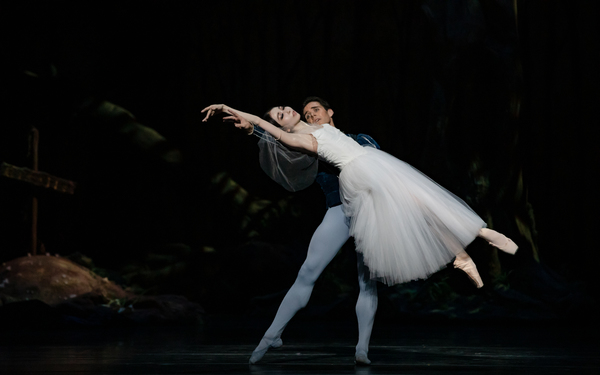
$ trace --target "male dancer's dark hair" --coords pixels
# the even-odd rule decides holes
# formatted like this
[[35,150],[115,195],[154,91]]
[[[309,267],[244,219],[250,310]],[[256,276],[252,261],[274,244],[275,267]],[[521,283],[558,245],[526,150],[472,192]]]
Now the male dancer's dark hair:
[[307,104],[311,102],[317,102],[321,104],[324,108],[326,110],[331,109],[331,107],[328,102],[323,99],[320,98],[315,96],[311,96],[309,97],[308,97],[303,101],[302,108],[306,107]]

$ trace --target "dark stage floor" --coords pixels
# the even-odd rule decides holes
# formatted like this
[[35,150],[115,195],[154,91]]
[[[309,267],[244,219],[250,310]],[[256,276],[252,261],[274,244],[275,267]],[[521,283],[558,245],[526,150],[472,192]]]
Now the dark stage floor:
[[246,361],[267,325],[267,321],[243,318],[208,318],[202,328],[178,327],[151,327],[33,331],[3,333],[0,339],[0,374],[250,374],[477,374],[482,373],[505,374],[600,374],[600,345],[597,339],[598,329],[550,324],[532,326],[499,324],[392,324],[376,323],[370,354],[373,364],[366,368],[354,367],[353,362],[355,327],[353,322],[342,322],[298,320],[291,323],[284,337],[284,348],[268,352],[261,365],[249,366]]

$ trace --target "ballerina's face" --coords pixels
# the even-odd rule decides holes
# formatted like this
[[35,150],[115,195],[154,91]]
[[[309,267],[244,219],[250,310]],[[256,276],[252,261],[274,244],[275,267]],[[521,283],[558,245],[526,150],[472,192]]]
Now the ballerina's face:
[[288,131],[292,130],[294,126],[300,122],[301,116],[289,106],[284,107],[282,106],[272,108],[269,112],[270,116],[280,125],[283,130]]

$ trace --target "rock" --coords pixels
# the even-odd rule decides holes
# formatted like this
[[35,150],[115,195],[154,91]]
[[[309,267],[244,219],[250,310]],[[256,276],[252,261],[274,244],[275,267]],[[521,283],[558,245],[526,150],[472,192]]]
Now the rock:
[[100,295],[110,300],[132,297],[132,294],[125,291],[119,286],[105,278],[100,277],[88,269],[79,265],[64,257],[46,256],[28,256],[15,259],[0,266],[0,305],[11,302],[35,300],[39,300],[49,305],[54,306],[65,301],[85,294],[92,293]]
[[99,276],[90,270],[64,257],[46,256],[27,256],[4,263],[0,268],[0,317],[4,319],[0,325],[4,329],[14,329],[61,326],[110,326],[128,324],[198,324],[204,311],[198,304],[176,295],[140,296],[126,291],[116,284]]

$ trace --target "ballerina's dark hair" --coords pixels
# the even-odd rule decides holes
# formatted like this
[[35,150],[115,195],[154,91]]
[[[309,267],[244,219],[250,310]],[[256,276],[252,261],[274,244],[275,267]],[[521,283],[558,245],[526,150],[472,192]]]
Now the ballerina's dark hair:
[[264,114],[262,118],[266,121],[274,125],[274,126],[281,127],[277,122],[276,120],[271,117],[270,112],[273,108],[277,108],[279,106],[275,106],[273,107],[272,107]]

